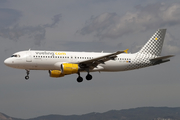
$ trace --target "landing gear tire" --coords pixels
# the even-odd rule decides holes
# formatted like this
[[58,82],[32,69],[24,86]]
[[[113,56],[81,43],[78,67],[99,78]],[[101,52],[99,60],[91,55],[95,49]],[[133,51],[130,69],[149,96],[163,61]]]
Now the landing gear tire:
[[83,78],[82,77],[78,77],[77,79],[77,83],[78,81],[79,83],[83,81]]
[[87,80],[91,80],[92,79],[92,75],[88,74],[86,77]]
[[29,78],[29,76],[25,76],[25,79],[28,80]]

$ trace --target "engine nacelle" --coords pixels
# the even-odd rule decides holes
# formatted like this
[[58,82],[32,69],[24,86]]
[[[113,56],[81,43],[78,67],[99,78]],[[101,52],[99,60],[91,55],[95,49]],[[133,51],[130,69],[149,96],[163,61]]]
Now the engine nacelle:
[[79,68],[78,64],[64,63],[62,64],[61,65],[61,70],[49,70],[50,77],[63,77],[65,75],[71,74],[78,73]]
[[60,70],[49,70],[50,77],[63,77],[65,75],[63,74],[62,73]]
[[79,68],[78,64],[64,63],[62,64],[61,65],[61,70],[62,74],[66,75],[69,74],[78,73]]

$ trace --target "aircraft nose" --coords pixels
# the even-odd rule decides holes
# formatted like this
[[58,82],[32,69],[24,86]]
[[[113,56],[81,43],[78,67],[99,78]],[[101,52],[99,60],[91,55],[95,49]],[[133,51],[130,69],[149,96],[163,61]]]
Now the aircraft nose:
[[8,66],[12,63],[8,58],[5,60],[4,59],[4,64]]

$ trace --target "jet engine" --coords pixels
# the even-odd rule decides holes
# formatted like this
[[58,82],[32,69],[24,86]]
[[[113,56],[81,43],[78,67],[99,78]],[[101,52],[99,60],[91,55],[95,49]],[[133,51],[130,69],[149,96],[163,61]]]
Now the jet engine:
[[61,67],[60,70],[49,70],[50,77],[63,77],[65,75],[71,74],[78,73],[79,69],[79,68],[78,64],[64,63],[60,65],[62,66]]
[[62,64],[61,65],[61,70],[62,74],[66,75],[69,74],[78,73],[79,68],[78,64],[64,63]]
[[62,73],[60,70],[49,70],[50,77],[63,77],[65,75],[63,74]]

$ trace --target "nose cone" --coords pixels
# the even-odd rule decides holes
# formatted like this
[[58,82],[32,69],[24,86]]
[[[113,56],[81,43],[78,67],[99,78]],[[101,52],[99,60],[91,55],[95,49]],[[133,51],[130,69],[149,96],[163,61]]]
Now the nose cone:
[[12,62],[8,57],[4,62],[5,65],[9,66],[13,63]]

